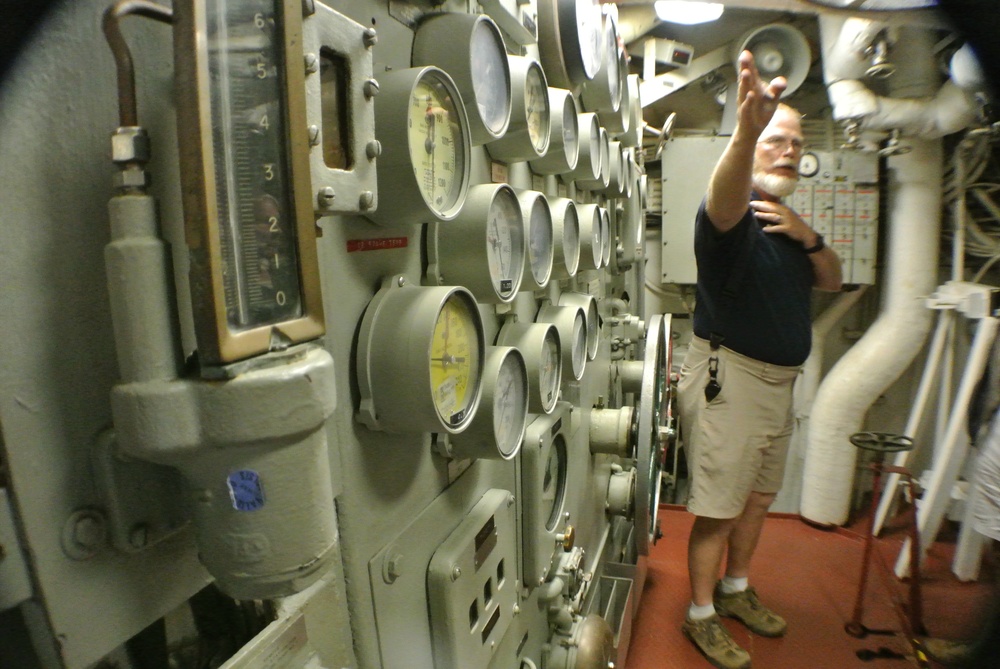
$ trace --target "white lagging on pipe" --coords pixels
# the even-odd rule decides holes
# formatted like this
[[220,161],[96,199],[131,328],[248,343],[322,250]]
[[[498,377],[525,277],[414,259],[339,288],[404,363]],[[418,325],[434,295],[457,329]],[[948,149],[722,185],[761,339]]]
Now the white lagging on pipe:
[[893,187],[889,195],[890,205],[887,272],[884,278],[883,311],[864,336],[837,363],[820,386],[812,412],[803,478],[803,494],[800,513],[806,520],[825,525],[840,525],[847,522],[857,450],[849,441],[850,435],[860,430],[866,412],[876,399],[906,370],[922,347],[930,327],[932,314],[924,305],[924,300],[936,286],[935,272],[927,269],[936,267],[940,224],[941,151],[939,142],[912,140],[913,151],[889,158],[889,169],[894,172]]

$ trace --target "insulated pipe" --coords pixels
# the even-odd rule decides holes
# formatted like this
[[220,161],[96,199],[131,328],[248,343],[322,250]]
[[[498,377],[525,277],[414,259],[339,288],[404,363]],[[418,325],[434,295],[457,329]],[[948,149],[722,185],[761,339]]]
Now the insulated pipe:
[[936,266],[940,228],[941,184],[941,143],[914,139],[911,152],[890,157],[889,230],[882,313],[865,335],[838,362],[821,385],[812,412],[803,478],[803,494],[800,511],[804,519],[823,525],[840,525],[847,521],[857,450],[848,442],[849,435],[860,430],[865,413],[874,401],[905,371],[922,347],[930,327],[932,313],[924,307],[923,299],[935,289],[936,276],[926,268]]

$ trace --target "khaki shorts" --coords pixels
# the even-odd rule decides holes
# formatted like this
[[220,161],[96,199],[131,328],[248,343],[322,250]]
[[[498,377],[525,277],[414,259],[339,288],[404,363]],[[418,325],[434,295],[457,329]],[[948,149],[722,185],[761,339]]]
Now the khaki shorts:
[[698,337],[693,337],[681,371],[678,385],[680,420],[691,485],[687,509],[695,515],[723,519],[735,518],[741,514],[751,491],[768,494],[777,493],[781,488],[788,448],[793,428],[792,389],[801,368],[764,363],[721,347],[716,351],[719,361],[717,379],[723,390],[710,402],[706,401],[704,389],[709,380],[708,361],[712,354],[708,342]]

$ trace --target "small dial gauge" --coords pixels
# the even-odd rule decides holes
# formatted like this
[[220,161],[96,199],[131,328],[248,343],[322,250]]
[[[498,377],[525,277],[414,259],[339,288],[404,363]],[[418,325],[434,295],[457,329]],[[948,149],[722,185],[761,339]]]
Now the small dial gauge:
[[546,198],[541,192],[529,190],[518,192],[518,198],[527,231],[527,261],[521,287],[537,290],[544,288],[549,282],[552,272],[554,255],[552,214]]
[[601,48],[602,37],[600,7],[594,0],[576,0],[576,16],[584,78],[591,81],[597,74],[601,66],[602,46]]
[[610,265],[611,254],[614,243],[611,231],[611,217],[608,209],[602,207],[600,210],[601,214],[602,261],[602,265],[606,267]]
[[528,373],[524,358],[518,349],[508,346],[488,347],[482,378],[482,395],[476,416],[465,430],[450,437],[450,456],[462,458],[482,458],[510,460],[516,456],[521,446],[528,417]]
[[[411,287],[401,275],[387,277],[366,309],[359,332],[356,364],[361,402],[356,418],[373,429],[402,433],[423,432],[446,432],[454,434],[465,429],[474,416],[480,400],[484,362],[485,341],[483,325],[475,298],[464,287]],[[400,345],[399,333],[406,333],[406,345]]]
[[575,181],[579,187],[584,184],[594,184],[594,188],[605,185],[600,183],[602,168],[602,129],[599,124],[596,114],[588,112],[578,115],[579,139],[579,152],[577,164],[573,170],[562,175],[562,180],[567,183]]
[[528,134],[533,147],[541,154],[545,151],[549,138],[549,120],[550,110],[546,84],[543,73],[540,67],[530,67],[527,72],[525,87],[527,124]]
[[553,198],[550,202],[553,219],[555,255],[552,277],[562,279],[575,276],[579,267],[581,254],[580,233],[580,221],[575,203],[567,198]]
[[595,204],[585,204],[576,206],[579,218],[581,257],[579,269],[584,270],[601,269],[603,256],[603,243],[601,213],[601,207]]
[[547,82],[543,70],[537,61],[531,58],[516,56],[508,56],[512,97],[510,119],[507,129],[503,136],[487,145],[491,158],[506,162],[521,162],[538,158],[546,153],[550,144],[551,116]]
[[582,378],[588,357],[588,350],[586,316],[583,308],[575,305],[567,306],[546,303],[541,306],[536,319],[536,323],[550,323],[555,326],[559,336],[562,358],[562,367],[566,380],[578,380]]
[[807,178],[815,176],[819,170],[819,160],[817,155],[812,152],[805,152],[802,156],[799,167],[799,171],[800,175]]
[[524,272],[525,246],[524,219],[520,202],[511,187],[505,184],[481,184],[470,189],[465,206],[453,222],[431,226],[428,235],[428,274],[436,285],[461,285],[469,289],[480,302],[497,303],[510,302],[519,290]]
[[458,89],[448,74],[434,66],[387,72],[379,77],[380,91],[375,111],[382,149],[377,175],[380,192],[392,195],[380,200],[376,209],[364,213],[368,218],[381,225],[398,226],[453,219],[462,208],[470,183],[471,144],[467,119]]
[[572,367],[576,376],[576,370],[580,370],[580,378],[584,368],[587,355],[587,326],[582,311],[574,319],[572,335]]
[[562,354],[559,332],[552,323],[530,323],[510,321],[501,328],[497,338],[497,346],[510,346],[520,351],[525,362],[529,378],[533,380],[529,386],[528,409],[531,413],[551,413],[555,407],[561,386]]
[[448,72],[455,80],[470,123],[471,137],[474,145],[478,146],[502,137],[507,129],[511,117],[512,99],[511,73],[504,41],[495,22],[485,14],[448,13],[433,15],[421,22],[414,37],[412,52],[412,65],[434,65]]
[[545,529],[551,532],[557,527],[560,518],[565,495],[567,475],[567,462],[568,456],[566,442],[564,436],[560,433],[555,438],[548,454],[542,479],[541,497],[544,507],[547,511]]
[[549,145],[544,155],[534,159],[529,159],[530,167],[535,174],[548,175],[560,174],[571,171],[576,167],[579,154],[579,128],[578,109],[575,98],[567,89],[549,88],[548,94],[550,113]]
[[584,312],[586,331],[586,352],[588,361],[596,358],[600,342],[600,331],[601,325],[597,300],[594,296],[588,294],[572,292],[565,292],[560,295],[559,302],[560,306],[579,307]]

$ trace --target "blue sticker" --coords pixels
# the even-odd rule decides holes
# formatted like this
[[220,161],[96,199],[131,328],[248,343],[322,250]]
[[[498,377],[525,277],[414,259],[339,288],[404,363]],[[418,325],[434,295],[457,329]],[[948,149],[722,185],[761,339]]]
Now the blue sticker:
[[261,480],[257,472],[250,470],[239,470],[228,475],[227,483],[234,508],[239,511],[254,511],[260,509],[264,504],[264,497]]

